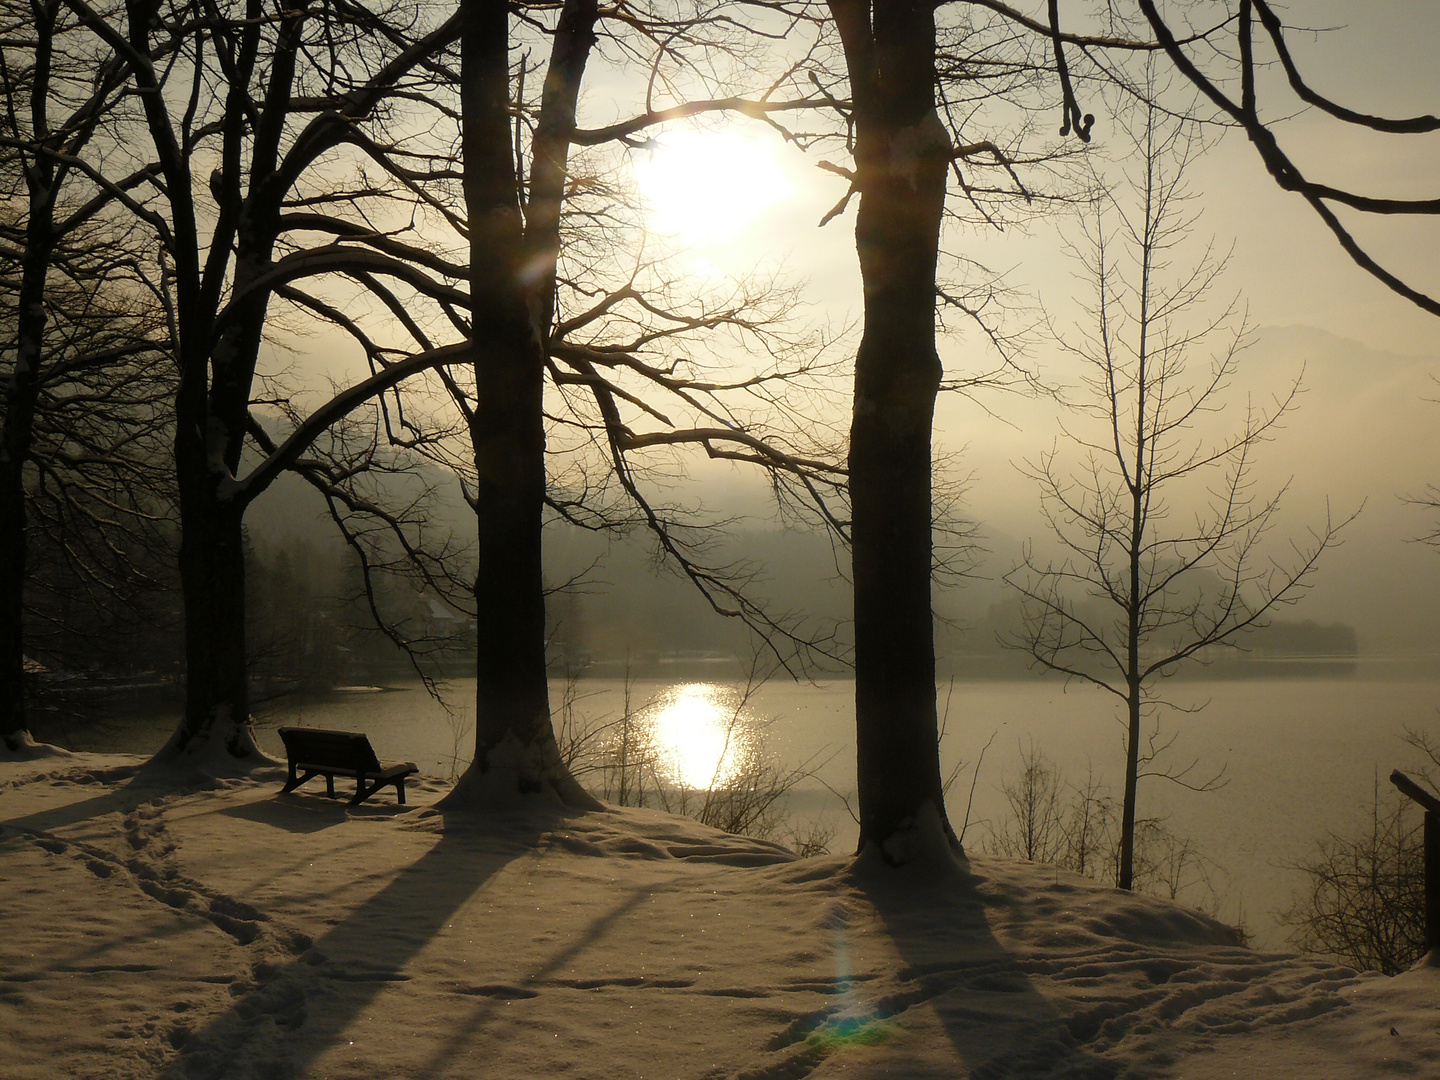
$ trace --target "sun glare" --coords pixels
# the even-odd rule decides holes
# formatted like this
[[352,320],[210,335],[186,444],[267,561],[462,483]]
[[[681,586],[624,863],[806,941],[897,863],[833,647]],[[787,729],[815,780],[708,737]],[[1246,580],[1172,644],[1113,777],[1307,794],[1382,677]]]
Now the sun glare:
[[709,684],[695,683],[675,687],[658,706],[652,718],[654,744],[673,781],[689,788],[704,790],[724,781],[732,769],[738,751],[737,738],[741,733],[732,709],[725,704],[719,688]]
[[736,241],[793,193],[793,185],[782,163],[779,140],[734,129],[703,131],[688,129],[665,132],[632,158],[639,190],[645,205],[649,230],[685,247],[723,245]]

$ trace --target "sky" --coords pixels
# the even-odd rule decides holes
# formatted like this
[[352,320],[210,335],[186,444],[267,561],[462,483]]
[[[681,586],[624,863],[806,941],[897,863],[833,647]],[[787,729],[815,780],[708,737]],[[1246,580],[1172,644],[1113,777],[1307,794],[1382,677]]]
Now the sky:
[[[631,153],[642,189],[655,207],[652,226],[679,234],[697,262],[706,260],[735,273],[764,260],[782,260],[830,312],[852,312],[859,300],[852,243],[853,210],[819,230],[818,221],[844,192],[844,181],[821,171],[816,164],[835,153],[802,153],[759,124],[742,122],[709,135],[681,128],[659,135],[657,150]],[[1279,191],[1242,135],[1232,132],[1211,148],[1192,173],[1192,184],[1204,194],[1201,229],[1235,245],[1231,277],[1243,289],[1255,321],[1265,326],[1304,323],[1389,351],[1412,355],[1435,353],[1435,320],[1375,282],[1348,260],[1326,228],[1297,196]],[[1440,41],[1440,8],[1415,0],[1355,4],[1307,0],[1287,6],[1295,25],[1333,28],[1319,34],[1291,33],[1292,52],[1317,89],[1346,104],[1399,116],[1440,111],[1440,71],[1433,62],[1433,46]],[[1432,196],[1440,162],[1440,136],[1385,136],[1358,134],[1311,112],[1294,113],[1295,99],[1276,84],[1266,115],[1283,119],[1276,129],[1286,149],[1314,180],[1356,185],[1368,193],[1404,197]],[[1052,224],[1040,223],[1021,234],[967,236],[963,246],[989,253],[994,267],[1009,269],[1012,282],[1051,303],[1067,289],[1068,269],[1057,255]],[[1440,269],[1432,256],[1440,229],[1408,218],[1359,224],[1356,234],[1421,287],[1440,293]],[[1102,116],[1096,126],[1097,146],[1106,154],[1118,142]]]
[[[1300,614],[1360,623],[1370,646],[1401,647],[1411,636],[1440,637],[1440,623],[1412,611],[1415,577],[1440,587],[1436,556],[1410,542],[1429,527],[1426,513],[1403,501],[1439,477],[1434,375],[1440,375],[1437,321],[1356,268],[1306,203],[1276,186],[1243,136],[1232,131],[1214,140],[1187,173],[1199,214],[1192,242],[1231,252],[1220,292],[1238,297],[1259,335],[1245,359],[1235,399],[1268,393],[1304,371],[1304,394],[1262,460],[1260,480],[1275,488],[1292,481],[1286,525],[1300,539],[1329,512],[1338,517],[1365,508]],[[778,265],[805,284],[815,313],[837,325],[857,323],[861,309],[853,241],[854,208],[819,229],[818,221],[844,191],[844,182],[816,167],[829,154],[800,152],[760,125],[744,123],[708,133],[679,129],[660,135],[655,148],[631,153],[640,189],[653,202],[652,226],[672,234],[696,269],[740,274],[757,265]],[[1440,8],[1416,1],[1355,4],[1310,0],[1287,7],[1287,22],[1325,32],[1291,32],[1291,50],[1317,90],[1347,104],[1395,116],[1440,111],[1440,72],[1433,63],[1433,45],[1440,41]],[[936,447],[959,452],[970,483],[966,512],[988,532],[997,570],[1036,527],[1035,492],[1015,467],[1052,443],[1060,416],[1053,405],[1000,394],[973,402],[943,397],[937,412]],[[1261,83],[1261,106],[1294,160],[1315,180],[1401,198],[1433,196],[1440,171],[1440,135],[1386,136],[1355,132],[1297,105],[1281,80]],[[1058,214],[1001,232],[989,230],[950,236],[947,246],[984,262],[1066,334],[1075,332],[1076,299],[1088,289],[1060,242],[1077,234],[1073,215]],[[1349,213],[1344,219],[1373,254],[1431,295],[1440,295],[1440,221],[1409,218],[1366,220]],[[941,356],[952,374],[985,362],[978,334],[962,332],[941,340]],[[1044,378],[1071,385],[1077,372],[1041,339],[1029,355]],[[1125,166],[1125,140],[1100,117],[1096,145],[1110,171]],[[742,500],[751,482],[716,469],[708,481]]]
[[[1440,558],[1410,541],[1430,527],[1427,513],[1403,501],[1440,478],[1437,432],[1440,362],[1437,321],[1373,280],[1350,261],[1318,218],[1298,197],[1279,191],[1244,138],[1233,132],[1215,140],[1188,173],[1200,211],[1194,241],[1232,252],[1222,289],[1239,298],[1258,333],[1236,389],[1262,393],[1305,371],[1305,392],[1262,460],[1261,481],[1274,489],[1293,478],[1286,526],[1295,537],[1325,518],[1365,508],[1298,615],[1355,622],[1368,646],[1395,648],[1418,634],[1440,644],[1440,620],[1414,604],[1415,586],[1440,592]],[[775,269],[802,287],[809,317],[840,329],[859,325],[861,300],[853,234],[855,205],[822,228],[818,223],[844,193],[846,181],[817,167],[822,160],[842,161],[835,149],[802,152],[761,123],[676,125],[627,155],[635,182],[650,205],[649,227],[689,273],[709,278]],[[1416,0],[1365,3],[1303,0],[1287,8],[1290,23],[1334,30],[1290,35],[1292,51],[1317,88],[1342,102],[1395,116],[1440,111],[1440,74],[1431,55],[1440,37],[1440,7]],[[992,553],[991,576],[1008,568],[1022,539],[1037,533],[1036,492],[1016,466],[1052,444],[1061,415],[1052,403],[994,394],[972,402],[947,395],[937,407],[936,446],[960,455],[959,470],[971,478],[963,512],[979,523]],[[1433,196],[1440,171],[1440,136],[1362,135],[1296,107],[1284,85],[1262,80],[1262,106],[1289,152],[1317,180],[1356,185],[1370,194]],[[1073,332],[1084,283],[1063,253],[1061,239],[1075,237],[1075,218],[1062,212],[1001,231],[973,230],[947,238],[947,248],[983,261],[1024,298],[1032,321],[1042,310],[1064,334]],[[1373,252],[1431,294],[1440,295],[1440,219],[1355,221],[1346,217]],[[766,515],[765,490],[756,477],[727,465],[696,461],[697,491],[709,504]],[[594,68],[581,123],[601,123],[627,111],[603,67]],[[954,374],[990,362],[980,335],[963,331],[943,338],[940,354]],[[1027,357],[1050,383],[1073,384],[1076,371],[1040,339]],[[1124,140],[1103,112],[1096,124],[1096,149],[1112,169],[1124,166]]]

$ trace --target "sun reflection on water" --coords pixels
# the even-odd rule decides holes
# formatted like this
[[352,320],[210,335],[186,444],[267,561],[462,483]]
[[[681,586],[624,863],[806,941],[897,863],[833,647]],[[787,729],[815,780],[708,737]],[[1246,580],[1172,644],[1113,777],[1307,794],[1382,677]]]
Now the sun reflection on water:
[[735,770],[747,730],[729,688],[709,683],[690,683],[671,687],[654,707],[650,715],[652,737],[658,758],[670,781],[694,789],[707,789],[724,783]]

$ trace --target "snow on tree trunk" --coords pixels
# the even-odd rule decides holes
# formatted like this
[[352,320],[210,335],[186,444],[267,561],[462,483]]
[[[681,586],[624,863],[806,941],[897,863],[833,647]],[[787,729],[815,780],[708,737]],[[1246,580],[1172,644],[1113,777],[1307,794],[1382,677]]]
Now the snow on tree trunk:
[[169,741],[155,757],[156,764],[183,764],[224,776],[274,762],[257,747],[250,722],[245,644],[244,565],[241,523],[243,508],[217,499],[212,480],[199,491],[182,491],[182,502],[193,500],[182,517],[184,528],[180,558],[186,633],[186,696],[184,717]]

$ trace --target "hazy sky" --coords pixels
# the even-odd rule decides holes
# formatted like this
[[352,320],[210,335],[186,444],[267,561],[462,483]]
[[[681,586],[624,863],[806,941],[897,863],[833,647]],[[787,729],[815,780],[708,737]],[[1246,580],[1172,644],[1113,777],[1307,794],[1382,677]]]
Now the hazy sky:
[[[814,296],[838,312],[858,304],[852,243],[853,211],[820,230],[814,226],[844,191],[844,181],[817,170],[815,162],[832,154],[793,151],[760,125],[748,124],[708,138],[683,129],[663,136],[659,153],[634,152],[642,186],[657,203],[656,225],[679,232],[698,263],[709,260],[725,270],[741,271],[761,260],[784,258],[789,269],[812,282]],[[1306,204],[1277,188],[1242,135],[1231,133],[1213,147],[1192,173],[1193,185],[1204,193],[1202,229],[1235,244],[1232,279],[1244,290],[1256,322],[1268,324],[1306,323],[1398,353],[1435,353],[1435,320],[1392,294],[1352,264]],[[1338,28],[1319,34],[1292,33],[1292,52],[1318,89],[1345,103],[1398,116],[1440,111],[1440,67],[1433,58],[1440,43],[1440,7],[1425,0],[1304,0],[1288,5],[1289,19],[1297,25]],[[1316,180],[1357,185],[1367,193],[1434,197],[1440,170],[1440,136],[1362,136],[1320,116],[1296,110],[1293,95],[1274,93],[1268,115],[1287,118],[1276,127],[1287,150]],[[1010,280],[1053,303],[1069,286],[1069,269],[1059,257],[1050,227],[1033,226],[1028,237],[978,234],[964,239],[961,247],[982,252],[995,268],[1011,269]],[[1418,285],[1440,295],[1440,266],[1434,258],[1440,226],[1413,219],[1359,223],[1356,231],[1393,267],[1409,272]],[[1108,154],[1115,141],[1103,114],[1096,124],[1097,145]]]
[[[1367,505],[1347,544],[1330,562],[1302,616],[1353,620],[1369,645],[1398,646],[1415,633],[1440,640],[1440,613],[1415,598],[1440,596],[1440,556],[1405,541],[1426,529],[1430,518],[1400,500],[1440,480],[1440,405],[1429,378],[1440,373],[1439,321],[1386,290],[1348,260],[1324,226],[1298,197],[1279,191],[1244,138],[1232,132],[1215,143],[1189,173],[1204,212],[1196,231],[1234,249],[1224,288],[1243,295],[1252,323],[1266,329],[1249,360],[1257,389],[1279,384],[1305,366],[1308,393],[1267,454],[1262,477],[1275,485],[1294,475],[1289,523],[1298,531],[1324,517],[1327,495],[1337,515]],[[680,262],[697,274],[738,274],[774,265],[801,281],[814,315],[839,326],[859,320],[860,294],[853,235],[854,207],[822,229],[817,222],[845,192],[845,181],[816,167],[833,153],[801,153],[758,123],[739,123],[716,132],[679,128],[660,136],[657,150],[630,152],[638,184],[652,203],[651,225],[685,248]],[[1348,104],[1397,116],[1440,112],[1440,5],[1426,0],[1301,0],[1288,6],[1288,21],[1334,32],[1291,35],[1292,50],[1317,89]],[[967,511],[993,538],[995,568],[1004,569],[1018,540],[1036,530],[1034,487],[1012,465],[1052,443],[1058,417],[1053,405],[1000,396],[980,406],[947,398],[937,419],[937,445],[964,452],[964,466],[973,476]],[[1361,136],[1296,107],[1293,96],[1269,96],[1268,117],[1295,113],[1276,127],[1287,150],[1315,179],[1396,196],[1440,196],[1440,136]],[[1075,267],[1061,255],[1060,236],[1074,231],[1074,219],[1058,215],[1020,230],[958,234],[947,245],[1005,272],[1011,285],[1043,304],[1061,327],[1074,317]],[[1372,251],[1426,292],[1440,296],[1440,221],[1395,219],[1355,224]],[[716,498],[751,502],[761,486],[725,466],[699,465]],[[985,365],[984,344],[971,332],[942,341],[942,357],[952,372]],[[1053,382],[1073,379],[1053,349],[1037,348],[1032,358]],[[1099,152],[1115,157],[1124,144],[1102,113],[1095,128]],[[588,99],[594,108],[625,109],[599,90]],[[328,366],[340,373],[342,344]]]
[[[1440,477],[1440,407],[1429,379],[1440,372],[1437,320],[1385,289],[1350,261],[1318,218],[1299,198],[1278,190],[1244,137],[1232,132],[1215,143],[1188,173],[1203,213],[1196,231],[1234,249],[1223,288],[1242,295],[1253,324],[1268,329],[1246,361],[1255,391],[1279,385],[1305,367],[1307,392],[1262,462],[1261,478],[1277,486],[1294,476],[1287,524],[1298,535],[1325,516],[1327,496],[1336,515],[1366,506],[1345,547],[1329,560],[1313,595],[1296,615],[1353,620],[1370,646],[1396,648],[1415,636],[1440,636],[1440,619],[1414,597],[1440,595],[1440,557],[1408,541],[1427,528],[1428,515],[1401,501]],[[677,234],[696,268],[740,273],[768,260],[807,280],[810,299],[838,323],[859,317],[858,273],[853,248],[854,209],[821,230],[815,225],[843,192],[843,182],[814,167],[823,154],[801,154],[754,124],[706,138],[685,131],[662,137],[660,151],[634,154],[641,185],[656,204],[655,223]],[[1324,34],[1292,33],[1292,51],[1319,91],[1356,107],[1398,116],[1440,112],[1439,6],[1421,0],[1364,3],[1311,0],[1289,5],[1287,19],[1297,25],[1340,28]],[[954,399],[941,403],[936,443],[964,451],[964,465],[973,475],[968,510],[994,536],[995,564],[1008,562],[1015,541],[1035,530],[1035,491],[1011,464],[1051,444],[1058,415],[1052,406],[1005,397],[985,402],[999,417]],[[1292,95],[1273,93],[1267,116],[1289,116],[1276,128],[1288,153],[1315,179],[1382,195],[1435,197],[1440,191],[1440,136],[1373,136],[1299,110]],[[1066,324],[1079,284],[1057,241],[1074,220],[1059,216],[1006,234],[982,233],[952,237],[951,248],[976,255]],[[1440,295],[1440,222],[1411,219],[1367,221],[1348,214],[1346,220],[1374,254],[1431,295]],[[942,343],[942,357],[951,371],[981,362],[977,334],[963,334]],[[1043,346],[1034,354],[1048,377],[1064,383],[1074,374]],[[1101,151],[1115,157],[1123,146],[1102,115],[1095,128]]]

